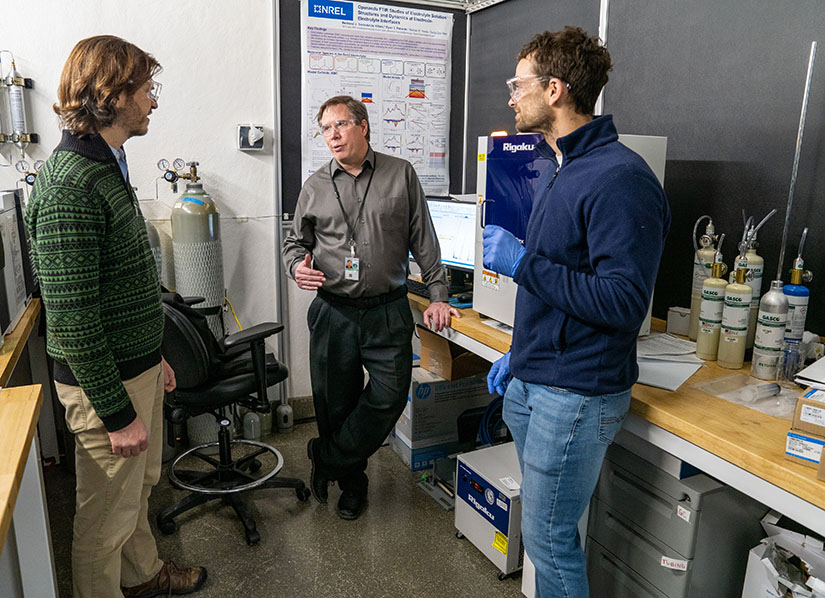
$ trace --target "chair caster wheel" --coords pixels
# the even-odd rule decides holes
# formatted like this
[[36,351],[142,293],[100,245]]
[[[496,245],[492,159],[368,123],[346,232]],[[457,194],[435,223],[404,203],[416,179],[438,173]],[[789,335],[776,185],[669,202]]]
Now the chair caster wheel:
[[159,529],[163,534],[168,535],[173,534],[176,530],[176,525],[174,521],[170,519],[169,520],[163,519],[158,518],[157,523]]
[[304,502],[308,501],[311,495],[311,493],[309,489],[305,487],[296,489],[296,494],[299,501]]
[[465,536],[460,531],[456,531],[455,533],[455,537],[458,539],[464,539]]
[[260,541],[260,534],[256,530],[246,531],[246,541],[249,546],[252,546],[256,544]]
[[504,572],[499,572],[497,576],[497,577],[499,581],[504,581],[506,578],[507,580],[508,575],[503,573]]

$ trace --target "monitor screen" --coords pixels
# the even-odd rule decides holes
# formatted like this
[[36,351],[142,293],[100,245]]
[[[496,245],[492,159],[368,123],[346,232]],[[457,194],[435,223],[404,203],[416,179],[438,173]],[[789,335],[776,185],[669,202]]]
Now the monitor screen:
[[467,203],[448,200],[438,200],[428,199],[428,206],[440,246],[442,265],[449,267],[469,271],[473,270],[475,258],[475,232],[477,205],[473,203]]

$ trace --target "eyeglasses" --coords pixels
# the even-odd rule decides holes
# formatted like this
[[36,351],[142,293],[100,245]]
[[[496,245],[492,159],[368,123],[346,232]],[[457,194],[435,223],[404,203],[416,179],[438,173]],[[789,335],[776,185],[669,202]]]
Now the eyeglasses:
[[[531,74],[530,75],[516,76],[505,81],[509,91],[509,94],[513,101],[518,101],[531,86],[534,82],[538,81],[543,83],[558,77],[550,76],[542,76]],[[562,81],[566,86],[569,91],[570,88],[570,84]],[[522,83],[526,80],[531,80],[528,84]]]
[[162,89],[162,84],[152,80],[150,88],[147,92],[147,97],[154,102],[157,103]]
[[335,132],[344,131],[357,122],[355,119],[350,119],[348,120],[338,120],[331,124],[323,125],[320,128],[321,131],[324,137],[328,137],[332,136]]

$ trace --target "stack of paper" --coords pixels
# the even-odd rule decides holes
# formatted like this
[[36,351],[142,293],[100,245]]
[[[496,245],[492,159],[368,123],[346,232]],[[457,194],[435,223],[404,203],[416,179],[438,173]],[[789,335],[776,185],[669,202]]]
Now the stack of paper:
[[639,383],[675,391],[680,386],[697,371],[704,362],[695,356],[696,343],[678,338],[669,334],[661,333],[639,338],[637,346],[637,360],[639,368]]
[[825,390],[825,358],[822,358],[800,371],[795,378],[795,381],[801,385],[806,386],[810,386],[821,390]]

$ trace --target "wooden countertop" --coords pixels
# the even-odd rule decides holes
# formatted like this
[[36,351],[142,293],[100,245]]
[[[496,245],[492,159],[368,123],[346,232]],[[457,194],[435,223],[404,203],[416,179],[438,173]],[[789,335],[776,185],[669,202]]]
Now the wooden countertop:
[[10,527],[19,488],[39,416],[43,396],[40,385],[7,388],[0,391],[0,553],[5,543],[6,536]]
[[[720,367],[714,362],[708,362],[675,392],[638,384],[632,390],[631,411],[644,419],[725,460],[803,499],[820,508],[825,510],[825,482],[816,479],[816,470],[788,460],[784,458],[785,440],[791,425],[790,421],[770,416],[749,408],[706,393],[693,387],[695,384],[739,372],[749,374],[748,364],[741,370],[728,370]],[[462,318],[452,318],[452,328],[502,353],[510,349],[511,336],[485,325],[477,313],[470,309],[460,310]],[[409,294],[411,305],[423,312],[429,303],[428,299]],[[664,322],[654,320],[653,330],[664,331]]]
[[41,305],[40,300],[35,298],[30,303],[14,330],[6,336],[2,347],[0,347],[0,388],[5,387],[18,360],[33,328],[39,314]]
[[[451,328],[476,340],[502,353],[508,352],[512,338],[510,334],[503,332],[485,324],[479,314],[470,308],[457,310],[461,313],[461,318],[451,317]],[[423,313],[429,305],[429,299],[410,293],[408,297],[411,305]]]
[[[0,553],[2,550],[11,522],[17,495],[39,416],[42,399],[42,390],[39,385],[0,389]],[[6,336],[3,345],[0,349],[0,387],[4,387],[8,382],[28,339],[40,312],[40,300],[33,298],[14,330]]]

